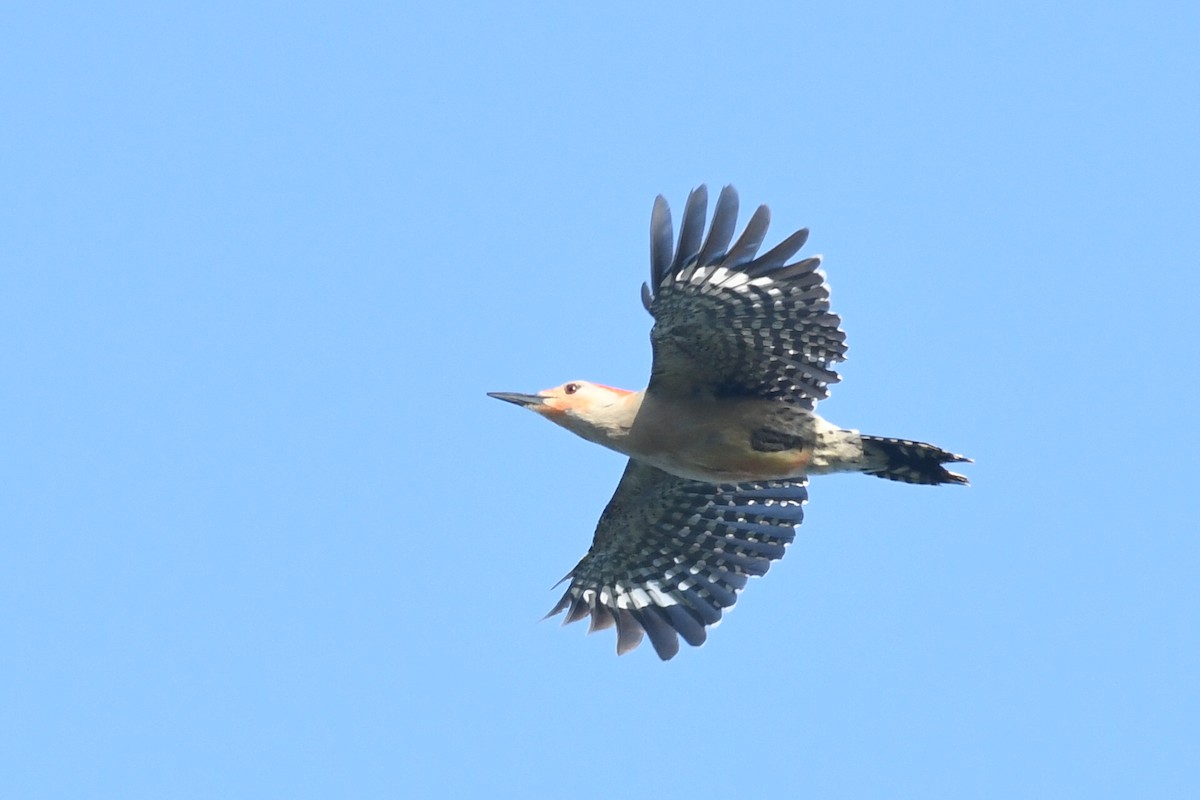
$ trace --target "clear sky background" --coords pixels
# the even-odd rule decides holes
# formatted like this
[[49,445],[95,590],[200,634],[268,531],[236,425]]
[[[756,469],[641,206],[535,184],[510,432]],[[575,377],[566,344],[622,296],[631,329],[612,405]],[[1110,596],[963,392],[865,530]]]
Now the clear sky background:
[[[602,797],[1194,798],[1200,795],[1200,532],[1197,528],[1197,348],[1200,341],[1200,14],[1195,3],[865,3],[345,4],[8,4],[0,14],[0,525],[0,796],[11,798]],[[850,428],[935,442],[973,457],[971,489],[910,487],[856,475],[817,479],[798,539],[766,579],[754,581],[707,644],[662,664],[647,645],[618,660],[613,635],[537,622],[559,596],[549,587],[583,555],[624,460],[483,393],[535,390],[580,377],[640,389],[651,359],[638,289],[648,272],[648,219],[654,195],[664,193],[678,213],[690,187],[735,183],[745,209],[768,202],[776,220],[768,244],[805,225],[824,262],[852,349],[824,415]]]

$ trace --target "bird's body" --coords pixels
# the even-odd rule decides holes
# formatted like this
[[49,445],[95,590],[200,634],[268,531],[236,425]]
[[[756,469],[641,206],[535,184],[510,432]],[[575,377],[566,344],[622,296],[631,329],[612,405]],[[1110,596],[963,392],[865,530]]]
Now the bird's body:
[[774,400],[749,397],[719,398],[708,394],[684,398],[662,398],[648,391],[630,392],[577,382],[573,384],[600,392],[617,393],[613,403],[586,417],[567,418],[565,412],[546,411],[552,419],[562,412],[560,424],[587,439],[680,477],[712,483],[741,483],[747,481],[801,478],[814,472],[829,472],[850,469],[861,455],[861,443],[856,446],[854,433],[834,426],[808,410]]
[[[814,439],[812,428],[816,418],[809,415],[787,415],[790,407],[775,401],[752,398],[718,398],[707,396],[669,400],[646,394],[628,437],[626,454],[679,477],[710,483],[743,483],[749,481],[803,478],[812,459]],[[786,446],[769,449],[754,446],[761,431],[786,428],[791,431]]]
[[616,625],[619,653],[635,648],[645,632],[664,660],[678,652],[678,636],[699,645],[750,576],[765,574],[771,560],[781,557],[801,519],[808,475],[853,470],[910,483],[967,483],[941,465],[968,459],[925,443],[863,435],[827,422],[813,410],[839,376],[832,368],[846,352],[839,316],[829,311],[828,291],[816,257],[787,263],[808,237],[802,229],[762,256],[757,255],[770,217],[761,205],[738,240],[730,247],[737,211],[737,196],[730,186],[721,192],[708,236],[703,237],[708,193],[701,186],[689,196],[676,250],[665,200],[657,199],[651,225],[652,284],[643,287],[643,303],[656,320],[651,336],[655,355],[649,387],[637,392],[576,380],[534,395],[495,393],[491,396],[527,407],[583,437],[630,457],[626,471],[598,526],[591,550],[568,576],[572,583],[552,614],[566,610],[568,623],[590,615],[593,630]]

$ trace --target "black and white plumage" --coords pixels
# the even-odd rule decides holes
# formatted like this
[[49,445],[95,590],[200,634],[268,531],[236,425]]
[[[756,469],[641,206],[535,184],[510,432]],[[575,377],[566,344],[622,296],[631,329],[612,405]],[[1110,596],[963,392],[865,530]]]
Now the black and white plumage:
[[[686,395],[705,388],[717,394],[751,395],[812,408],[840,378],[830,366],[844,358],[846,347],[839,316],[829,311],[829,292],[816,257],[788,263],[809,238],[803,228],[757,258],[770,222],[769,208],[760,205],[731,249],[739,205],[736,190],[727,185],[718,197],[708,237],[704,237],[708,192],[702,185],[689,194],[676,247],[666,198],[656,197],[651,219],[651,284],[643,284],[642,303],[656,320],[651,335],[655,356],[648,391]],[[569,575],[570,585],[549,616],[565,611],[567,624],[591,615],[590,632],[617,625],[619,654],[638,646],[644,629],[661,659],[677,654],[679,633],[692,646],[705,642],[705,627],[719,621],[751,576],[764,576],[772,560],[781,558],[803,518],[802,504],[807,500],[806,480],[717,485],[679,478],[631,458],[614,495],[601,516],[590,551]]]
[[706,641],[705,627],[719,621],[750,577],[765,575],[771,562],[782,557],[803,517],[802,504],[808,499],[804,481],[771,481],[737,485],[715,485],[681,479],[631,458],[614,495],[600,518],[591,550],[567,577],[569,587],[548,617],[566,611],[567,624],[591,616],[590,632],[617,626],[619,654],[638,646],[644,629],[660,658],[669,659],[678,652],[678,635],[694,647]]
[[734,242],[738,197],[731,186],[721,190],[706,237],[707,190],[702,185],[688,196],[677,245],[665,198],[656,198],[651,221],[651,282],[642,286],[642,302],[655,320],[651,335],[654,357],[649,386],[639,393],[576,380],[534,395],[493,392],[494,397],[524,406],[583,437],[630,456],[621,481],[599,520],[590,550],[566,577],[567,589],[548,617],[565,612],[565,624],[590,617],[590,631],[616,627],[618,653],[632,651],[646,636],[664,661],[677,654],[680,639],[699,646],[751,577],[766,574],[771,562],[782,557],[802,519],[809,475],[852,470],[912,484],[967,483],[966,478],[946,470],[943,463],[969,460],[940,448],[913,440],[868,436],[830,424],[815,413],[815,406],[840,379],[833,366],[846,357],[845,335],[829,305],[829,291],[817,257],[792,260],[808,238],[807,229],[800,229],[760,256],[771,214],[761,205]]
[[720,395],[737,395],[776,399],[810,408],[828,395],[827,386],[840,380],[832,365],[843,360],[847,350],[839,316],[830,311],[828,287],[817,256],[788,263],[808,239],[808,229],[798,230],[772,249],[757,258],[771,217],[766,205],[758,207],[740,238],[729,248],[738,210],[737,194],[729,185],[719,194],[709,235],[701,245],[708,194],[703,185],[688,195],[677,249],[672,252],[672,225],[669,209],[662,195],[655,201],[651,226],[651,285],[643,285],[643,303],[656,320],[651,335],[655,356],[649,390],[660,393],[690,393],[705,387]]

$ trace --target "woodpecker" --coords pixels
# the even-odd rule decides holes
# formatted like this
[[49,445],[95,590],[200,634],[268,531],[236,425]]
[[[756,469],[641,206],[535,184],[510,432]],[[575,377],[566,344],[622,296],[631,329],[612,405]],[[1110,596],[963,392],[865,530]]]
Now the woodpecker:
[[807,240],[808,229],[796,231],[767,252],[757,256],[770,222],[769,208],[760,205],[733,246],[739,199],[732,185],[720,191],[706,237],[708,190],[702,185],[689,193],[676,246],[669,206],[662,195],[656,198],[651,215],[651,282],[642,286],[642,303],[652,316],[653,363],[648,387],[636,392],[577,379],[534,394],[495,392],[488,396],[522,406],[586,439],[629,457],[623,476],[599,520],[590,550],[565,578],[569,587],[547,618],[566,611],[564,625],[590,617],[589,632],[616,626],[618,655],[630,652],[647,636],[663,661],[677,655],[680,639],[699,647],[751,576],[762,576],[784,553],[802,519],[809,475],[851,471],[914,484],[968,484],[967,478],[942,466],[971,459],[923,442],[865,435],[827,422],[814,411],[840,377],[832,366],[844,360],[847,349],[840,317],[830,310],[828,287],[817,256],[791,261]]

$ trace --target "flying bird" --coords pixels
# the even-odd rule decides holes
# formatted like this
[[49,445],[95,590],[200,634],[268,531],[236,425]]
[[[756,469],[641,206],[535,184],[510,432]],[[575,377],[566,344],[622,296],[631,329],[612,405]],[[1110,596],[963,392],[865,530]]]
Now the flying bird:
[[830,423],[815,413],[816,405],[840,379],[834,367],[848,351],[839,316],[830,310],[828,287],[817,256],[792,261],[809,237],[805,228],[758,256],[771,218],[767,206],[759,206],[733,245],[739,198],[731,185],[720,192],[706,237],[707,189],[702,185],[688,194],[677,245],[667,201],[658,195],[651,215],[651,281],[642,287],[642,303],[652,316],[653,365],[647,388],[637,392],[577,379],[534,394],[495,392],[488,395],[524,407],[588,440],[629,457],[616,491],[600,517],[590,550],[565,578],[569,587],[547,617],[566,612],[564,624],[590,617],[589,632],[616,626],[618,654],[634,650],[646,635],[663,661],[677,655],[680,637],[690,645],[699,646],[751,576],[762,576],[784,553],[802,519],[809,475],[854,471],[913,484],[968,484],[967,478],[942,466],[971,459],[923,442],[866,435]]

